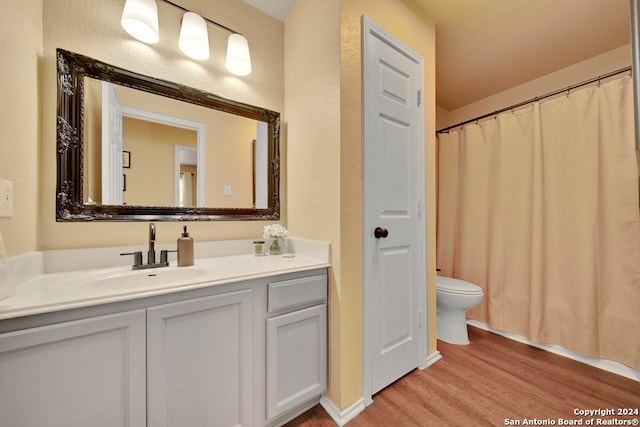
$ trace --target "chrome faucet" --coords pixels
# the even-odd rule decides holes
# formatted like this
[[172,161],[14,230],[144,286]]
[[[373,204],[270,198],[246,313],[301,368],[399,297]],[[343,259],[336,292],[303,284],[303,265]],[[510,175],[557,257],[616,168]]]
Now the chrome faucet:
[[152,221],[149,225],[149,245],[147,257],[148,261],[148,264],[151,265],[155,264],[155,250],[156,230],[155,225]]
[[134,255],[134,263],[131,268],[135,270],[151,268],[164,267],[169,265],[168,258],[168,252],[176,252],[174,251],[162,250],[161,252],[160,261],[156,263],[155,247],[156,233],[156,228],[154,223],[149,223],[149,235],[147,259],[147,264],[143,264],[142,252],[138,251],[130,253],[121,253],[120,255]]

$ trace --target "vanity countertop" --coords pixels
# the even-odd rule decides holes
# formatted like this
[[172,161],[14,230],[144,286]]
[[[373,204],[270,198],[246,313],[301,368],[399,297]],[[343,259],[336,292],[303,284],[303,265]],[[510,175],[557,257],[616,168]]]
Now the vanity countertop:
[[162,268],[135,270],[125,266],[39,274],[18,285],[16,295],[0,302],[0,320],[91,306],[153,296],[283,274],[329,267],[329,263],[325,260],[304,255],[297,254],[293,257],[281,256],[270,256],[256,257],[252,255],[238,255],[196,259],[194,266],[184,267],[171,266]]

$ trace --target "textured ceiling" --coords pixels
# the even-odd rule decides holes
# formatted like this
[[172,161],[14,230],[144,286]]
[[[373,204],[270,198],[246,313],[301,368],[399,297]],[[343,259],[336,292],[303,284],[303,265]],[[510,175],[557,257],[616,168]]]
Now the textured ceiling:
[[608,51],[630,43],[629,0],[407,0],[413,2],[436,22],[436,70],[437,74],[436,95],[438,105],[450,111],[491,95]]
[[[486,97],[630,43],[629,0],[404,0],[415,4],[436,22],[436,101],[439,106],[450,111]],[[283,21],[296,0],[244,0],[248,3]]]

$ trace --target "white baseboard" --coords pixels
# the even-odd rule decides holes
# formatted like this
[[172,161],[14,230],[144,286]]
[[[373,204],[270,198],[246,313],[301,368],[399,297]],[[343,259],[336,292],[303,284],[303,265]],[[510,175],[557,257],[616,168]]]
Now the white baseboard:
[[437,362],[438,361],[442,359],[442,356],[440,352],[436,350],[436,352],[430,355],[429,355],[420,368],[421,369],[425,369],[431,366]]
[[322,396],[320,403],[338,426],[341,427],[354,418],[365,409],[364,399],[361,399],[342,409],[337,408],[333,402],[325,396]]
[[474,320],[467,320],[468,324],[525,344],[560,355],[579,362],[584,363],[597,368],[640,382],[640,371],[620,363],[605,359],[594,358],[573,352],[558,345],[543,345],[531,342],[521,335],[501,331],[493,329],[484,323]]

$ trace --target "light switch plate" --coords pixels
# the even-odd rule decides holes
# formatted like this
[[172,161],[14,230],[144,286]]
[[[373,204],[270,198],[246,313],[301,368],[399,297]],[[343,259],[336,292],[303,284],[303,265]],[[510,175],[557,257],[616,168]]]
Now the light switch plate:
[[224,188],[224,196],[231,196],[232,194],[232,190],[231,185],[225,185]]
[[13,182],[4,179],[0,179],[0,217],[9,218],[13,216],[14,212],[14,207]]

